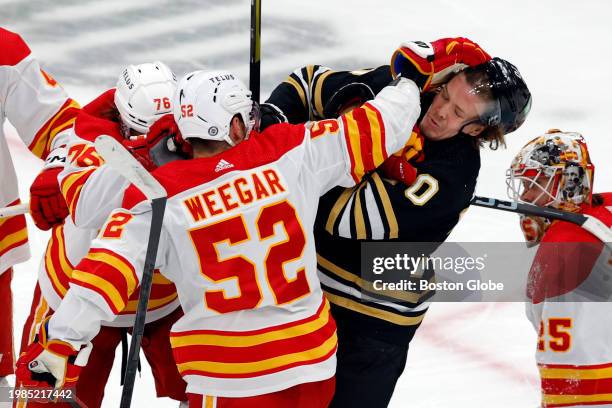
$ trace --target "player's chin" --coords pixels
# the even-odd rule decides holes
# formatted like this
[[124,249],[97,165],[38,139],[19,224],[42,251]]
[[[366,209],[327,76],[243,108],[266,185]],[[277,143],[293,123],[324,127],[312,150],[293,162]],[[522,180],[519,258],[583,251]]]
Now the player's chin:
[[420,127],[421,132],[426,140],[434,141],[439,140],[441,140],[443,135],[442,134],[426,124],[422,124]]

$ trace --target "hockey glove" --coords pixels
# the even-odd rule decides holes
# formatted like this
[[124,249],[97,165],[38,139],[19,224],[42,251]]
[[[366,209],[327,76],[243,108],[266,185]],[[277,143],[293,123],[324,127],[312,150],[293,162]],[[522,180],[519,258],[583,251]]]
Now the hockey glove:
[[430,43],[419,41],[404,42],[394,53],[391,60],[391,70],[394,78],[400,75],[414,80],[422,91],[426,91],[443,82],[452,72],[457,72],[466,66],[475,66],[491,60],[490,55],[483,50],[479,45],[466,38],[459,37],[455,38],[444,38]]
[[287,123],[288,120],[284,113],[275,105],[271,103],[263,103],[259,105],[261,117],[260,122],[260,129],[263,130],[267,128],[268,126],[280,123]]
[[147,170],[151,171],[162,165],[172,161],[188,158],[192,156],[191,146],[183,139],[171,113],[163,116],[151,126],[147,135],[133,136],[128,139],[123,140],[122,143],[132,154]]
[[62,147],[54,150],[49,154],[45,162],[43,169],[34,180],[30,188],[30,213],[35,224],[40,230],[48,230],[54,226],[63,223],[64,219],[68,216],[69,212],[66,202],[62,194],[57,177],[62,170],[66,159],[66,149]]
[[402,150],[387,158],[380,168],[384,176],[391,179],[397,180],[408,186],[412,185],[416,179],[417,175],[417,169],[411,163],[419,162],[424,159],[423,148],[423,143],[424,139],[416,125],[408,141]]
[[367,84],[360,82],[352,82],[338,89],[328,100],[323,109],[324,118],[335,118],[347,112],[347,110],[360,106],[369,100],[374,99],[375,95],[371,88]]
[[544,234],[552,222],[548,219],[541,217],[532,216],[524,215],[520,215],[520,226],[525,238],[527,247],[530,248],[539,244]]
[[61,389],[74,388],[79,376],[82,367],[86,365],[92,347],[91,342],[78,353],[69,343],[56,339],[52,340],[47,338],[47,329],[49,317],[41,325],[34,343],[30,344],[26,350],[19,358],[16,365],[16,388],[52,388],[57,390]]

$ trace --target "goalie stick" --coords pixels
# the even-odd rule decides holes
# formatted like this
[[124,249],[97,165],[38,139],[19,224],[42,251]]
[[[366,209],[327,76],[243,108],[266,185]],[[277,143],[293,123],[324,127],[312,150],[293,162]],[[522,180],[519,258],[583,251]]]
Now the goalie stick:
[[95,148],[109,166],[115,170],[133,184],[151,201],[152,211],[152,217],[144,268],[140,286],[140,292],[128,357],[127,367],[124,376],[124,382],[120,404],[120,408],[130,408],[142,339],[144,332],[145,320],[156,259],[167,198],[167,194],[164,188],[123,146],[112,137],[103,135],[98,137],[95,142]]
[[565,221],[573,223],[583,228],[594,235],[612,250],[612,229],[608,227],[598,219],[592,216],[583,214],[569,212],[547,207],[543,207],[511,201],[505,201],[486,197],[474,196],[470,204],[473,205],[505,211]]

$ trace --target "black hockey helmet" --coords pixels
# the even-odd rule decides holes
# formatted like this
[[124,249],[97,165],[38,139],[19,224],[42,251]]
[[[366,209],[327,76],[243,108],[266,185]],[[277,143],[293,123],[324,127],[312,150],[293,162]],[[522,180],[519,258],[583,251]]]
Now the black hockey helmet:
[[496,100],[493,108],[481,115],[480,120],[485,124],[491,126],[499,126],[505,134],[512,132],[522,125],[526,118],[531,108],[532,100],[531,94],[527,86],[517,68],[509,62],[503,59],[497,57],[485,63],[465,70],[467,71],[472,70],[475,72],[485,72],[488,78],[487,85]]

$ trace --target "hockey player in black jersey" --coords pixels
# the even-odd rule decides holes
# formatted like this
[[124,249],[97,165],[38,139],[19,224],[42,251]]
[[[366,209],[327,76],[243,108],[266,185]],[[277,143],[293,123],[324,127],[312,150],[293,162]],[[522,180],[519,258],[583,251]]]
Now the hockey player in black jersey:
[[[395,386],[405,366],[409,343],[423,319],[433,292],[397,292],[383,296],[373,288],[373,283],[361,276],[360,247],[362,241],[406,241],[442,243],[459,220],[461,212],[467,208],[473,195],[480,166],[479,149],[487,143],[494,149],[504,142],[504,135],[521,126],[530,109],[531,96],[517,69],[507,61],[497,58],[492,59],[476,44],[464,38],[438,40],[432,43],[415,42],[403,44],[394,54],[391,64],[368,70],[338,72],[315,64],[297,70],[275,89],[262,108],[262,126],[281,121],[296,123],[333,117],[370,99],[399,74],[413,79],[422,88],[421,117],[405,149],[393,156],[355,187],[350,189],[336,188],[327,193],[320,201],[315,228],[319,275],[338,327],[339,346],[335,396],[331,406],[336,408],[387,407]],[[433,271],[426,271],[423,278],[433,278]]]

